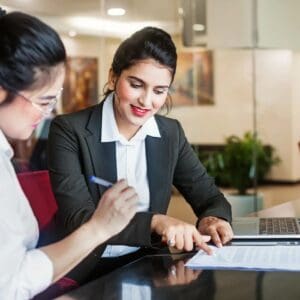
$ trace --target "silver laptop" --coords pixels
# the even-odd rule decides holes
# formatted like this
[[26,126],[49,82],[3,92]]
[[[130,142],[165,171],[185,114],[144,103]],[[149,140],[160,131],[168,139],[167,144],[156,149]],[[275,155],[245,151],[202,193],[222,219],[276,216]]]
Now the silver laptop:
[[239,218],[234,218],[232,224],[234,235],[232,242],[232,244],[237,245],[249,245],[254,244],[256,245],[261,244],[272,245],[281,244],[300,245],[300,218],[287,217],[269,218],[247,217],[243,217]]

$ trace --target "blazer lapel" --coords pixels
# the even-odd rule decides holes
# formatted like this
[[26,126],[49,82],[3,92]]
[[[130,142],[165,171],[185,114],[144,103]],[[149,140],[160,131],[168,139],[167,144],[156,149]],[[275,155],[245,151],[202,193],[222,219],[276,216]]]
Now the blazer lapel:
[[[170,145],[168,138],[168,135],[161,131],[161,138],[147,136],[146,141],[146,154],[148,175],[150,195],[150,210],[152,211],[165,212],[168,204],[166,200],[166,194],[169,189],[170,164],[171,158],[169,157],[171,152],[169,149]],[[94,174],[91,174],[112,182],[116,182],[117,178],[116,153],[115,142],[109,142],[101,143],[101,134],[102,114],[103,102],[94,108],[92,112],[86,127],[87,131],[86,140],[89,149],[94,171]],[[105,192],[106,188],[98,185],[97,187],[100,195]]]
[[170,166],[169,149],[168,137],[166,136],[159,138],[147,136],[146,141],[146,149],[147,165],[148,175],[150,194],[150,210],[155,212],[164,212],[165,208],[166,199],[166,194],[168,186]]
[[[101,133],[102,115],[103,101],[100,105],[96,106],[92,112],[86,128],[89,133],[86,137],[86,141],[89,149],[93,167],[95,173],[91,174],[109,181],[114,183],[117,179],[116,168],[116,163],[115,142],[109,142],[101,143]],[[100,195],[103,194],[106,188],[97,184]]]

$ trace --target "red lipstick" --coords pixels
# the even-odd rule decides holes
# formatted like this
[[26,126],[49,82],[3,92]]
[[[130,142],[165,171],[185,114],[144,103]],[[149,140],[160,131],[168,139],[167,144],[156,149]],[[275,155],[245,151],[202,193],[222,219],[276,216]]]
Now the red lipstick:
[[135,106],[131,105],[131,110],[134,115],[138,117],[143,117],[151,110],[149,109],[145,109]]

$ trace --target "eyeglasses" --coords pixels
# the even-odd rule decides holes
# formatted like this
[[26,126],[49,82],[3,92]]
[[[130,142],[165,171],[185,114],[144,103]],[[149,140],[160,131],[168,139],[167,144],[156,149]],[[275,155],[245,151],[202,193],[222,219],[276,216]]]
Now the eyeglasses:
[[37,109],[45,116],[49,115],[53,110],[61,96],[63,89],[62,87],[56,96],[48,96],[40,98],[45,102],[38,103],[26,97],[20,93],[16,92],[15,94],[18,96],[22,97],[25,100],[31,103],[33,107],[34,107]]

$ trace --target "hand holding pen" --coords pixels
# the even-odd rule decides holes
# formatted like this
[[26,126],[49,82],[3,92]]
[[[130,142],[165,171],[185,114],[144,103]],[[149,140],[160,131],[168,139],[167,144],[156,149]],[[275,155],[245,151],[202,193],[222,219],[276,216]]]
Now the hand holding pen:
[[[138,196],[134,189],[128,185],[126,180],[121,180],[114,184],[97,177],[93,176],[90,179],[91,181],[104,186],[109,187],[102,196],[96,209],[94,213],[89,222],[93,223],[95,230],[95,234],[103,234],[103,228],[105,228],[105,232],[106,234],[105,239],[109,239],[109,238],[123,230],[135,214],[137,210]],[[97,230],[102,227],[101,231]]]

